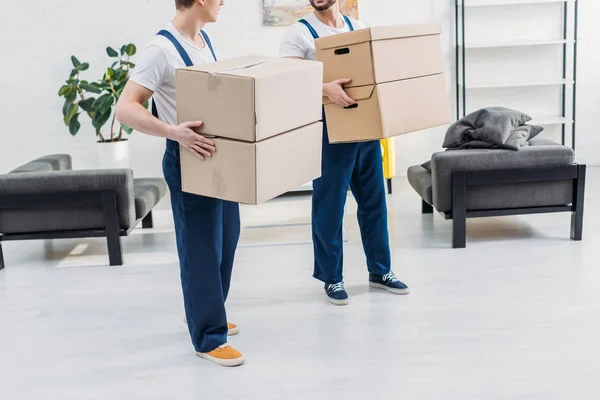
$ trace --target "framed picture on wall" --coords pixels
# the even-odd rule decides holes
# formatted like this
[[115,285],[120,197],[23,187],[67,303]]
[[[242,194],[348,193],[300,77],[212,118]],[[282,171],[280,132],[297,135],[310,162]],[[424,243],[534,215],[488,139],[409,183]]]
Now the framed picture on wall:
[[[308,0],[263,0],[263,25],[268,26],[287,26],[291,25],[313,11]],[[358,18],[358,0],[339,0],[342,13],[356,19]]]

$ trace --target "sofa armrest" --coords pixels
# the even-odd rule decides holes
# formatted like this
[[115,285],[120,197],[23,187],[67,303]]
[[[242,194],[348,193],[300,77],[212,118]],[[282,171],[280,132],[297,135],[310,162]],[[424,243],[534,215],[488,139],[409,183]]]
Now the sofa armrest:
[[48,155],[37,159],[23,165],[10,172],[13,173],[37,172],[48,171],[66,171],[72,169],[72,159],[70,155],[66,154],[57,154],[55,155]]
[[108,192],[116,194],[117,206],[121,227],[128,228],[135,224],[135,204],[133,184],[133,172],[128,169],[114,169],[112,170],[88,170],[66,171],[36,172],[8,174],[0,176],[0,209],[50,209],[59,207],[63,209],[71,207],[82,208],[102,207],[102,192]]

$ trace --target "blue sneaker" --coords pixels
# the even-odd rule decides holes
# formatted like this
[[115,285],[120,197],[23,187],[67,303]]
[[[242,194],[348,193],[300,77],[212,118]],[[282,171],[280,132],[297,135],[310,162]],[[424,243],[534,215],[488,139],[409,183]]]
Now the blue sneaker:
[[325,290],[328,301],[336,305],[345,305],[349,304],[349,297],[344,287],[343,282],[333,284],[325,284]]
[[405,295],[410,292],[409,288],[403,283],[397,279],[393,272],[383,275],[369,274],[369,286],[375,288],[386,290],[392,293],[400,295]]

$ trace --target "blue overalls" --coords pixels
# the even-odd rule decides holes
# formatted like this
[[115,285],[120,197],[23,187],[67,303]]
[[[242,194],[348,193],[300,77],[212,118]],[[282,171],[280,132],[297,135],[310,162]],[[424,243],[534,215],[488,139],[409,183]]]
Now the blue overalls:
[[[312,226],[315,264],[313,277],[327,284],[343,282],[343,245],[342,224],[348,188],[350,188],[358,205],[357,215],[369,273],[380,275],[388,274],[391,269],[391,260],[387,221],[387,211],[383,173],[381,148],[379,141],[333,144],[329,143],[325,116],[323,112],[324,128],[322,154],[322,176],[313,182],[312,213]],[[305,19],[298,21],[305,25],[315,39],[319,38],[318,33]],[[350,19],[344,15],[345,21],[351,31],[355,30]]]
[[[229,290],[235,253],[240,232],[239,204],[217,199],[200,196],[182,192],[179,150],[179,143],[167,139],[166,150],[163,159],[163,170],[165,179],[170,189],[180,267],[186,318],[193,345],[198,352],[209,352],[226,343],[228,330],[225,303]],[[186,66],[193,66],[192,62],[185,50],[171,33],[163,30],[157,34],[170,40],[178,51]],[[202,30],[202,34],[216,61],[216,57],[208,35]],[[153,101],[152,114],[158,118],[158,111]]]

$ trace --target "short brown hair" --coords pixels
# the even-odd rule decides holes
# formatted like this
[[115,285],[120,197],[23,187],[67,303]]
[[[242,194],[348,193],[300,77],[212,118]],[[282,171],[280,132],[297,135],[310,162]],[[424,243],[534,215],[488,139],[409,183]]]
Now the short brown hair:
[[186,9],[190,8],[195,4],[196,0],[175,0],[176,7],[178,10],[181,9]]

